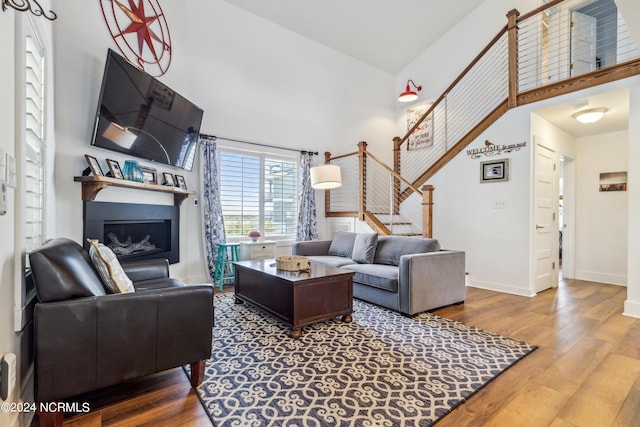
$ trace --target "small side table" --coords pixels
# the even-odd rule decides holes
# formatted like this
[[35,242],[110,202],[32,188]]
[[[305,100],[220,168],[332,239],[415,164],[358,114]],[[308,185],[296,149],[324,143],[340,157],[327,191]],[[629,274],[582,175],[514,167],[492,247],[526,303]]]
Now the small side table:
[[222,291],[225,277],[225,269],[229,266],[231,275],[227,275],[227,279],[231,279],[235,278],[235,268],[232,262],[238,261],[238,251],[239,243],[221,243],[218,247],[218,251],[214,276],[213,281],[214,287],[217,280],[219,283],[219,290]]
[[260,241],[256,242],[248,241],[246,242],[240,242],[240,252],[239,256],[241,261],[244,260],[256,260],[260,259],[273,258],[275,253],[276,241]]

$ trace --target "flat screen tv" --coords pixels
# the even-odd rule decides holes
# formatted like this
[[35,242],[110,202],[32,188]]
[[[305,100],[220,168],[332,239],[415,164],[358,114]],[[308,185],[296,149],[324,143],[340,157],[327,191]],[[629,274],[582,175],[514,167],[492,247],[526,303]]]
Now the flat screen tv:
[[123,57],[109,49],[106,62],[96,117],[92,145],[126,154],[131,156],[178,167],[190,171],[193,165],[203,113],[201,109],[153,77],[131,64]]

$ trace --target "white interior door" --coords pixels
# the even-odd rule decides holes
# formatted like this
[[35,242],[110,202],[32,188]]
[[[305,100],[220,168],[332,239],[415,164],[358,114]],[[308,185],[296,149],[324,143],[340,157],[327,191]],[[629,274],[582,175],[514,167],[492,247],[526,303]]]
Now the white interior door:
[[572,11],[571,16],[571,76],[577,76],[592,71],[596,70],[596,18],[576,11]]
[[558,275],[557,271],[559,236],[557,219],[558,215],[558,191],[556,167],[557,154],[552,150],[536,142],[535,167],[534,213],[535,224],[534,243],[535,267],[535,275],[534,292],[539,292],[558,285]]

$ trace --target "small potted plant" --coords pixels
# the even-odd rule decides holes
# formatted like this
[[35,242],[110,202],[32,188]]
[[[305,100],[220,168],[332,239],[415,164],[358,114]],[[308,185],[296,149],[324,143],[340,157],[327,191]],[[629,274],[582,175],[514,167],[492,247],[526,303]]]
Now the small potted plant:
[[261,237],[261,233],[260,232],[256,230],[253,230],[249,232],[248,236],[253,242],[257,242],[260,237]]

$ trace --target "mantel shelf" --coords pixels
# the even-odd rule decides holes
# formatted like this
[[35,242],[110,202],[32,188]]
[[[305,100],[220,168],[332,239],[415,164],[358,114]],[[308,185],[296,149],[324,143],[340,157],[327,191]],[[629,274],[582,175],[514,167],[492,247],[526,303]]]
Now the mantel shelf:
[[174,205],[180,206],[184,200],[195,193],[194,191],[185,190],[175,187],[153,184],[143,183],[103,176],[76,176],[73,181],[82,183],[82,200],[87,201],[93,201],[98,193],[105,188],[112,186],[168,193],[174,194]]

